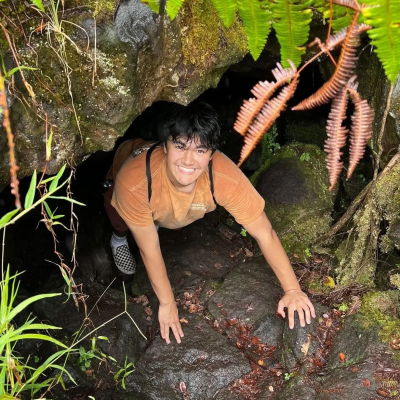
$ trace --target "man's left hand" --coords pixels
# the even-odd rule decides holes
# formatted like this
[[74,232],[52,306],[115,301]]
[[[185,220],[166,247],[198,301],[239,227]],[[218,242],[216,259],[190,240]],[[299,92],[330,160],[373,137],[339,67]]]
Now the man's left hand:
[[290,330],[294,328],[294,311],[297,311],[299,318],[301,327],[304,327],[306,321],[309,325],[311,322],[311,317],[316,318],[315,310],[313,305],[305,293],[300,290],[293,291],[288,291],[282,298],[279,302],[277,311],[284,319],[286,315],[284,309],[287,306],[289,325]]

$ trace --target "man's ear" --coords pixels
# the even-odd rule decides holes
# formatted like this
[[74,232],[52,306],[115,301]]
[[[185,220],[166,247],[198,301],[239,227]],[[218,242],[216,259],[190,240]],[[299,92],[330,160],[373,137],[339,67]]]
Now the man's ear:
[[166,144],[167,143],[163,143],[163,147],[165,155],[167,153]]

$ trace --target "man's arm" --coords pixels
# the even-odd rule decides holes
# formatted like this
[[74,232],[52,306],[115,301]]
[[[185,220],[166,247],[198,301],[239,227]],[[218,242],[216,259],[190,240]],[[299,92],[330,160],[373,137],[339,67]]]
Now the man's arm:
[[146,268],[149,279],[160,303],[159,310],[159,320],[162,339],[165,339],[167,344],[170,344],[169,333],[170,327],[178,343],[182,342],[180,338],[184,336],[179,319],[177,307],[167,273],[164,261],[161,253],[158,234],[155,225],[144,227],[137,227],[128,224],[134,238],[139,248],[143,262]]
[[313,306],[306,294],[302,292],[287,255],[281,244],[264,211],[254,222],[243,226],[247,232],[255,238],[266,260],[273,270],[282,286],[285,294],[278,304],[278,313],[285,317],[284,307],[288,308],[289,327],[292,329],[294,326],[294,311],[297,310],[301,326],[305,326],[305,318],[307,323],[311,323],[311,316],[315,318],[315,311]]

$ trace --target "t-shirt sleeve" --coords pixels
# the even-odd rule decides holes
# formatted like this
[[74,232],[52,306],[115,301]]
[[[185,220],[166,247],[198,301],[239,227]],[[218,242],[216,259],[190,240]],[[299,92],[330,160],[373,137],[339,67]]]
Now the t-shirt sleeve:
[[261,214],[264,211],[265,201],[253,186],[249,180],[235,164],[224,155],[220,154],[218,165],[218,169],[215,173],[216,182],[215,187],[215,193],[217,202],[222,206],[235,218],[236,222],[242,225],[246,225],[255,221]]
[[130,190],[122,183],[122,179],[117,178],[111,203],[118,213],[127,224],[140,227],[149,226],[154,223],[151,210],[149,206],[147,188],[146,184],[134,190]]

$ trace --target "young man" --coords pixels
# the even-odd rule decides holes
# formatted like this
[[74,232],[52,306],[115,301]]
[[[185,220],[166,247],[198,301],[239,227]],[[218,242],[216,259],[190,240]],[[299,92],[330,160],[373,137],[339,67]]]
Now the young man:
[[217,151],[220,132],[216,112],[206,103],[193,103],[185,107],[178,105],[166,125],[161,147],[155,148],[150,157],[151,185],[146,174],[146,158],[148,150],[134,157],[129,156],[132,150],[144,144],[139,140],[126,142],[121,145],[114,159],[113,171],[115,187],[111,187],[105,197],[105,205],[114,229],[114,233],[111,242],[115,263],[120,270],[126,273],[135,273],[135,262],[129,250],[126,237],[130,230],[138,246],[151,283],[160,303],[158,316],[162,338],[170,344],[170,328],[179,344],[183,333],[179,320],[177,308],[161,252],[157,230],[159,226],[174,229],[183,227],[198,219],[216,208],[216,203],[224,207],[256,240],[266,260],[275,273],[285,293],[278,305],[278,313],[285,317],[284,306],[288,309],[289,328],[294,328],[294,311],[297,311],[301,326],[311,322],[311,317],[315,317],[314,307],[306,295],[301,290],[286,254],[264,211],[264,201],[245,176],[234,163],[223,154]]

